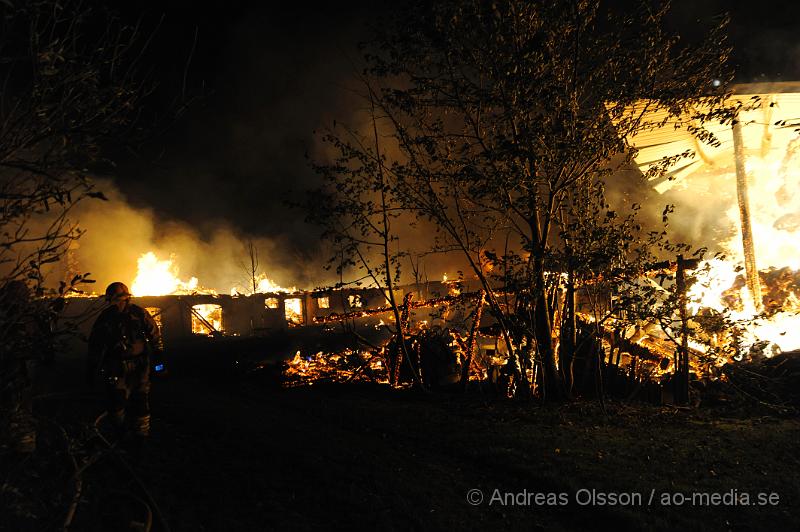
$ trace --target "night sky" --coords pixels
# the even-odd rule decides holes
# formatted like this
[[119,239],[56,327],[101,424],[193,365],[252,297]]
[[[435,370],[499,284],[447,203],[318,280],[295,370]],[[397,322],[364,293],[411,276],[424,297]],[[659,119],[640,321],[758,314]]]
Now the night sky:
[[[303,190],[316,184],[305,155],[314,150],[314,130],[336,119],[344,121],[353,109],[353,98],[346,88],[359,59],[356,43],[367,35],[366,27],[377,10],[367,2],[330,2],[311,9],[310,4],[238,2],[226,5],[225,10],[198,8],[191,2],[176,2],[166,8],[155,6],[144,13],[150,26],[164,14],[151,54],[159,87],[152,104],[165,109],[182,90],[184,69],[197,31],[197,45],[187,73],[187,97],[197,96],[188,112],[142,150],[140,156],[126,160],[118,184],[133,205],[154,208],[157,215],[209,229],[220,219],[246,234],[276,239],[299,250],[313,248],[318,239],[315,230],[303,223],[304,213],[286,207],[285,200],[300,199]],[[141,13],[125,14],[132,20]]]
[[[196,46],[186,77],[186,95],[202,95],[177,122],[142,148],[140,154],[123,159],[117,184],[134,206],[153,208],[159,218],[189,223],[203,230],[223,220],[241,233],[278,240],[302,253],[315,248],[318,232],[304,223],[302,213],[292,211],[283,204],[317,182],[304,156],[315,151],[313,131],[336,120],[346,123],[356,102],[346,87],[360,60],[355,44],[369,35],[368,27],[390,10],[373,2],[292,3],[232,2],[207,8],[190,1],[128,7],[122,18],[134,21],[140,16],[151,27],[164,15],[148,56],[159,88],[152,100],[155,109],[167,108],[169,102],[183,91],[184,68],[197,32]],[[686,1],[675,1],[669,23],[691,39],[709,25],[713,16],[728,9],[732,17],[731,33],[738,81],[800,80],[800,2],[785,1],[735,2],[720,0]]]

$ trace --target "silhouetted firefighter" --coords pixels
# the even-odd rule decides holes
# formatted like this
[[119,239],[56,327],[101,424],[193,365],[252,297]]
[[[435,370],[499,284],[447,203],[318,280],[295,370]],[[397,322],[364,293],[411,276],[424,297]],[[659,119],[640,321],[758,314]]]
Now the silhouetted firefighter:
[[130,302],[131,295],[126,285],[117,281],[108,286],[105,299],[111,304],[100,315],[93,326],[89,341],[89,353],[87,369],[87,381],[91,386],[97,374],[101,374],[106,388],[108,417],[122,435],[126,429],[132,429],[133,434],[140,441],[149,434],[150,426],[149,398],[151,361],[160,357],[162,349],[160,332],[155,321],[146,310]]

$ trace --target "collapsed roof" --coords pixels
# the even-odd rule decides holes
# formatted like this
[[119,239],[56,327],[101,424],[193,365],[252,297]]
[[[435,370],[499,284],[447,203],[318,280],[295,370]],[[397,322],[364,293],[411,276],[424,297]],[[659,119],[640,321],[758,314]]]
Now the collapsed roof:
[[[758,155],[761,159],[771,158],[777,161],[785,161],[787,151],[798,138],[797,130],[800,126],[800,81],[735,85],[729,101],[732,105],[739,103],[755,109],[740,112],[745,155]],[[680,161],[664,176],[652,179],[651,184],[656,191],[663,194],[691,175],[703,171],[733,172],[734,162],[734,141],[730,124],[708,123],[703,126],[712,132],[719,141],[719,146],[711,146],[698,140],[686,127],[676,128],[677,122],[668,119],[662,127],[640,133],[628,141],[638,150],[635,160],[638,167],[644,172],[665,158],[688,151],[694,152],[694,156]],[[651,114],[647,121],[658,122],[667,118],[667,111],[661,110]]]

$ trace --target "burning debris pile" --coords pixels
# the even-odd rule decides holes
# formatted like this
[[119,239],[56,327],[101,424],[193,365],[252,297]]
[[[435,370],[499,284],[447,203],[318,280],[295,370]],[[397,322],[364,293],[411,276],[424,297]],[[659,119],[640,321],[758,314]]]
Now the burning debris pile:
[[760,271],[759,274],[761,281],[761,285],[767,289],[762,291],[762,304],[764,309],[767,314],[773,314],[783,311],[792,311],[796,312],[800,311],[800,300],[795,293],[800,289],[800,272],[787,267],[777,269],[771,269],[767,271]]
[[[800,272],[787,267],[765,269],[759,272],[762,299],[761,304],[765,315],[771,316],[784,311],[800,311],[800,301],[795,293],[800,287]],[[722,299],[726,308],[739,312],[744,311],[747,303],[743,298],[742,291],[746,285],[745,277],[741,272],[734,281],[732,286],[722,294]]]
[[[465,353],[465,339],[455,331],[438,327],[429,328],[422,326],[406,338],[406,351],[410,358],[406,361],[400,355],[400,345],[394,338],[388,341],[378,350],[362,350],[346,349],[336,352],[321,351],[311,355],[303,355],[299,350],[292,359],[284,363],[283,380],[285,388],[331,382],[341,383],[356,382],[367,382],[379,384],[393,384],[397,387],[404,388],[415,384],[414,371],[426,389],[435,389],[455,385],[461,380],[463,367],[467,360]],[[507,358],[478,350],[470,359],[469,381],[479,381],[496,378]]]
[[[666,178],[653,178],[652,188],[684,213],[684,218],[675,220],[699,246],[712,245],[720,254],[701,263],[695,272],[697,281],[688,290],[688,324],[697,342],[689,342],[698,362],[709,362],[718,368],[728,363],[800,349],[800,298],[800,256],[798,214],[795,198],[800,195],[800,142],[797,119],[800,114],[800,85],[795,83],[737,86],[727,103],[738,108],[736,121],[707,124],[720,142],[703,146],[685,129],[666,126],[642,134],[630,140],[638,149],[636,160],[644,172],[654,161],[687,145],[695,157],[684,165],[674,167]],[[717,332],[705,336],[701,329],[717,320]]]
[[[483,297],[471,317],[472,325],[466,335],[454,327],[429,326],[428,320],[420,319],[412,323],[411,309],[439,309],[433,312],[447,314],[451,305],[458,306],[471,301],[482,292],[439,297],[413,302],[412,293],[407,293],[399,310],[402,322],[403,340],[381,320],[370,328],[382,335],[382,340],[368,339],[351,330],[352,336],[359,342],[372,345],[370,351],[346,349],[334,353],[321,351],[315,355],[303,357],[299,351],[286,366],[284,375],[288,387],[317,381],[336,382],[367,381],[401,387],[416,384],[431,390],[469,380],[485,380],[491,371],[491,367],[505,364],[506,358],[496,356],[496,337],[491,337],[493,349],[483,350],[475,348],[482,342],[487,344],[489,337],[479,334]],[[359,319],[363,325],[370,317],[393,311],[391,307],[378,307],[373,309],[356,308],[352,313],[333,313],[318,321],[324,323]]]
[[[714,259],[705,263],[706,271],[702,272],[699,280],[690,292],[693,321],[698,322],[716,319],[726,320],[726,327],[709,343],[720,353],[727,352],[735,360],[747,359],[752,354],[762,353],[768,356],[782,352],[788,352],[800,348],[800,329],[797,325],[800,317],[800,301],[797,295],[800,290],[800,272],[788,266],[770,268],[759,271],[757,277],[760,284],[760,296],[757,300],[753,298],[747,284],[746,275],[736,263]],[[706,348],[698,348],[704,353]]]
[[292,387],[332,382],[337,383],[357,382],[388,383],[388,374],[385,361],[381,355],[373,352],[346,349],[338,353],[331,353],[319,352],[313,355],[302,355],[299,350],[290,361],[286,362],[283,373],[285,387]]

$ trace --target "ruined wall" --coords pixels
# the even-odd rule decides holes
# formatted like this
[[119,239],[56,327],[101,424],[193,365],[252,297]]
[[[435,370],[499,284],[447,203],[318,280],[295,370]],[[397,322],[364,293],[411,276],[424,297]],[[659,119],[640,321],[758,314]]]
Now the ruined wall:
[[[346,288],[348,289],[306,292],[257,294],[249,296],[215,295],[207,294],[151,296],[135,297],[132,302],[149,310],[160,326],[165,348],[176,347],[192,339],[217,335],[247,337],[267,336],[295,327],[315,326],[314,318],[387,306],[386,298],[380,289],[370,288]],[[94,321],[107,304],[103,297],[69,297],[64,310],[59,317],[59,326],[77,330],[78,336],[70,339],[65,350],[76,356],[85,356],[88,338]],[[411,320],[418,322],[424,321],[431,325],[443,325],[467,319],[474,305],[469,301],[460,306],[454,305],[446,309],[428,308],[414,309]],[[412,292],[414,302],[454,293],[452,283],[433,282],[399,288],[394,295],[398,305],[402,303],[405,292]],[[393,321],[392,313],[388,312],[362,319],[376,323]],[[491,324],[491,317],[485,312],[482,324]],[[214,310],[201,321],[197,314],[202,314],[209,309]],[[465,290],[474,288],[466,285]]]

